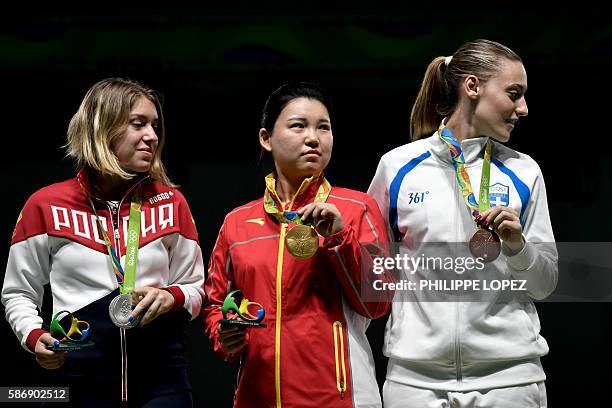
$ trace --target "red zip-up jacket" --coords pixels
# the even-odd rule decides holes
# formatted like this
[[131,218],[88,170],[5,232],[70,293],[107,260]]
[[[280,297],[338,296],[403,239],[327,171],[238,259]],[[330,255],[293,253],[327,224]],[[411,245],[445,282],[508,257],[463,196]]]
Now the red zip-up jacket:
[[[48,322],[55,313],[65,310],[90,323],[93,347],[69,353],[66,363],[52,374],[62,377],[65,384],[88,382],[87,386],[118,404],[121,399],[133,400],[132,395],[146,398],[190,389],[181,328],[186,321],[199,315],[202,304],[204,269],[196,228],[188,204],[180,191],[147,178],[135,180],[115,207],[91,193],[96,209],[94,213],[83,192],[92,190],[86,170],[81,170],[74,178],[42,188],[29,198],[20,215],[13,234],[2,291],[2,300],[8,321],[23,347],[32,352],[39,337],[48,330],[43,328],[43,318]],[[168,290],[174,296],[174,306],[170,313],[163,314],[148,324],[125,331],[121,330],[110,321],[108,305],[118,293],[118,284],[97,220],[98,216],[118,256],[125,262],[131,191],[138,186],[142,188],[141,224],[135,287],[151,286]],[[42,307],[45,284],[50,284],[52,297],[52,316],[42,316],[37,310]],[[121,388],[107,388],[117,376],[121,378]],[[87,394],[86,390],[73,387],[70,393]]]
[[[228,292],[239,288],[245,298],[263,305],[266,310],[266,328],[249,329],[248,345],[241,354],[241,372],[235,398],[235,407],[381,407],[371,350],[365,332],[370,320],[385,315],[391,306],[389,300],[367,301],[362,294],[363,286],[369,284],[371,258],[382,252],[388,241],[384,222],[376,202],[366,194],[344,188],[333,187],[326,202],[335,205],[342,214],[345,226],[341,231],[326,238],[321,237],[318,252],[308,260],[297,259],[285,249],[285,235],[294,224],[280,223],[265,211],[262,198],[237,208],[227,215],[219,233],[210,261],[205,290],[208,298],[203,310],[206,333],[214,343],[214,350],[227,360],[239,358],[224,354],[217,337],[217,327],[222,317],[221,306]],[[313,201],[317,190],[323,180],[322,176],[305,180],[292,201],[285,210],[296,210]],[[273,193],[275,182],[271,175],[266,180],[267,188]]]

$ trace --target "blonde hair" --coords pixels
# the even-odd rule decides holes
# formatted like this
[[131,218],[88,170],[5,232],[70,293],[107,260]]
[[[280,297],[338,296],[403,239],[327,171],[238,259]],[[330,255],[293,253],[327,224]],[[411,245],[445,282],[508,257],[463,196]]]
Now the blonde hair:
[[442,55],[433,59],[427,68],[418,94],[411,112],[410,136],[413,141],[429,136],[438,129],[440,122],[443,118],[451,115],[458,101],[458,89],[461,82],[467,75],[475,75],[482,81],[486,81],[498,71],[502,58],[522,62],[521,58],[513,51],[504,45],[485,39],[478,39],[464,44],[448,59]]
[[165,130],[162,110],[159,98],[155,91],[135,81],[119,78],[107,78],[96,83],[87,92],[79,108],[70,121],[67,133],[67,142],[65,146],[68,156],[76,160],[77,165],[91,169],[103,175],[119,176],[123,179],[129,180],[137,176],[122,169],[116,156],[110,147],[123,136],[127,128],[129,120],[129,115],[137,100],[141,97],[146,97],[155,105],[159,119],[157,131],[158,145],[151,162],[149,174],[153,179],[169,186],[175,186],[170,180],[161,159],[163,149],[165,141]]

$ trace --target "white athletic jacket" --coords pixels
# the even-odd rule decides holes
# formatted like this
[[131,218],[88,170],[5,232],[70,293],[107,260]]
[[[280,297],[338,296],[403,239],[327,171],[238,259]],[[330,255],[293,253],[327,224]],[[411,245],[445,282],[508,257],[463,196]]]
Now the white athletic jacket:
[[[557,280],[557,254],[548,209],[544,182],[539,166],[528,156],[493,141],[489,189],[491,206],[504,205],[513,208],[520,216],[526,246],[520,253],[508,257],[503,254],[488,266],[507,279],[525,280],[529,301],[495,302],[449,302],[407,301],[408,291],[396,291],[391,315],[386,328],[384,354],[390,358],[387,374],[389,380],[423,388],[462,391],[508,386],[545,380],[545,375],[539,359],[548,352],[547,341],[539,334],[540,324],[534,304],[529,298],[544,299],[554,290]],[[433,136],[398,147],[382,157],[368,192],[377,200],[394,240],[412,248],[430,242],[468,242],[476,227],[459,188],[447,145],[435,133]],[[462,148],[470,180],[477,200],[478,196],[486,137],[464,140]]]

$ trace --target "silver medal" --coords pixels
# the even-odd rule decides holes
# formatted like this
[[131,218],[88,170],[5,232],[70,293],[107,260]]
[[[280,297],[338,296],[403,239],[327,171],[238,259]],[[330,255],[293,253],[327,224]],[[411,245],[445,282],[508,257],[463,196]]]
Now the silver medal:
[[121,328],[127,329],[132,328],[138,325],[140,321],[138,317],[134,317],[130,322],[128,319],[132,309],[131,295],[126,294],[122,294],[115,297],[111,302],[109,306],[109,315],[113,323],[117,326]]

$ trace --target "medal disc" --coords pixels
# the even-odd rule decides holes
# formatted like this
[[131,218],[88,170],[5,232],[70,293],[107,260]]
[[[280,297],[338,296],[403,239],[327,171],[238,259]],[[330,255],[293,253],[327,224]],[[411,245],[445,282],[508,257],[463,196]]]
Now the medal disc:
[[111,319],[115,325],[121,328],[127,329],[135,327],[139,324],[139,318],[135,317],[129,322],[129,314],[131,313],[132,309],[131,295],[126,294],[122,294],[115,297],[111,302],[109,306],[109,315]]
[[477,258],[482,258],[484,262],[491,262],[498,258],[501,251],[501,245],[499,237],[495,232],[489,229],[480,228],[474,233],[469,242],[469,248],[472,255]]
[[285,240],[288,251],[294,256],[301,259],[306,259],[311,257],[317,252],[319,241],[318,235],[314,229],[306,225],[298,224],[288,231]]

